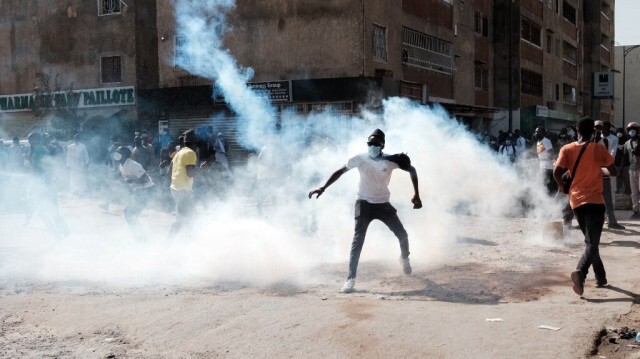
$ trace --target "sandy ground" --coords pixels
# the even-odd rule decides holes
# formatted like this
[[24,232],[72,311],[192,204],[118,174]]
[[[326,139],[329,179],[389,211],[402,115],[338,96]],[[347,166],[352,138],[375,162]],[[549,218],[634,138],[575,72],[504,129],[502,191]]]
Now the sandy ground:
[[[525,241],[541,229],[531,218],[481,218],[460,216],[456,242],[457,259],[446,264],[431,265],[422,262],[420,256],[412,255],[413,275],[403,276],[399,263],[361,260],[355,294],[338,293],[345,277],[348,248],[344,248],[345,262],[319,265],[312,271],[319,284],[305,285],[283,282],[265,286],[254,286],[238,281],[191,280],[172,285],[158,284],[119,286],[92,281],[64,280],[49,281],[11,276],[0,278],[0,358],[385,358],[580,358],[585,357],[640,358],[640,348],[634,347],[634,341],[607,342],[617,334],[601,332],[605,328],[640,327],[640,315],[634,302],[640,289],[636,268],[638,255],[640,222],[620,220],[628,230],[603,232],[601,251],[611,286],[597,289],[592,274],[587,280],[583,299],[572,292],[569,276],[584,248],[578,230],[573,230],[566,241]],[[47,237],[38,220],[17,232],[13,229],[24,217],[11,213],[0,215],[0,261],[6,261],[20,249],[21,242]],[[61,202],[62,211],[70,215],[82,216],[90,213],[106,221],[122,221],[117,207],[108,213],[100,210],[94,200],[77,200]],[[172,217],[166,213],[147,211],[144,216],[163,217],[171,224]],[[620,211],[619,218],[628,218],[629,212]],[[541,325],[560,329],[540,329]]]

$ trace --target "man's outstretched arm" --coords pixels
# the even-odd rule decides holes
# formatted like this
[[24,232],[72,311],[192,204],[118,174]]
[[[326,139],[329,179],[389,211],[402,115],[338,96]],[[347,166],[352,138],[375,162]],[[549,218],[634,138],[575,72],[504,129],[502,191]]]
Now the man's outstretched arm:
[[311,199],[314,194],[317,194],[316,198],[318,198],[325,190],[328,187],[340,178],[343,174],[349,170],[346,166],[343,166],[343,167],[334,172],[329,178],[325,184],[325,185],[317,189],[313,190],[308,194],[308,198]]
[[416,169],[412,166],[411,165],[407,171],[411,174],[410,175],[414,190],[414,195],[411,201],[414,205],[413,209],[417,209],[422,208],[422,203],[419,195],[418,178]]

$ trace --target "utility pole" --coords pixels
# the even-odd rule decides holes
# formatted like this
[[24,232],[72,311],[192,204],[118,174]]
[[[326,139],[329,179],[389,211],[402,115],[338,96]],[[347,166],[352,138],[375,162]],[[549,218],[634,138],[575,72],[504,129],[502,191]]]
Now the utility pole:
[[625,125],[626,114],[625,109],[626,99],[625,95],[626,85],[626,58],[629,53],[633,50],[639,47],[640,47],[640,45],[636,45],[628,48],[624,47],[623,48],[623,81],[622,102],[623,111],[622,116],[622,126],[624,129]]

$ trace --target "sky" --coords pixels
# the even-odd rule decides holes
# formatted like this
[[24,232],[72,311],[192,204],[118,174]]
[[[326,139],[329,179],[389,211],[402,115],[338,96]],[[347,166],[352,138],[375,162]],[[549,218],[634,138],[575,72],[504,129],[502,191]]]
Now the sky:
[[615,40],[617,45],[627,46],[628,45],[636,45],[640,44],[640,24],[638,24],[638,14],[640,14],[640,0],[616,0],[615,5]]

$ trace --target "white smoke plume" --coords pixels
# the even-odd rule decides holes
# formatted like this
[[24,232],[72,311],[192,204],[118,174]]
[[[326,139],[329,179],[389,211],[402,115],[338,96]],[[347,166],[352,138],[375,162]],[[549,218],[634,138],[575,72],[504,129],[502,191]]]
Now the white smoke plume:
[[[0,277],[66,281],[85,280],[116,284],[183,283],[190,281],[237,281],[254,285],[269,285],[283,281],[306,285],[325,280],[314,275],[318,267],[330,263],[343,263],[345,279],[353,228],[353,208],[357,186],[357,170],[348,171],[318,199],[307,199],[309,191],[323,185],[331,173],[344,165],[350,156],[366,151],[366,139],[376,127],[386,132],[386,154],[407,152],[418,174],[424,209],[414,210],[410,202],[413,190],[408,172],[397,170],[391,178],[391,200],[408,232],[414,270],[445,262],[456,255],[456,229],[465,226],[461,218],[480,221],[484,218],[498,216],[531,216],[543,221],[560,218],[560,204],[549,199],[536,173],[537,163],[523,158],[515,167],[478,142],[474,136],[439,107],[426,107],[404,98],[389,98],[383,102],[382,112],[365,112],[360,116],[334,115],[330,110],[302,117],[290,111],[278,115],[265,96],[246,87],[254,72],[238,64],[229,50],[222,48],[224,34],[227,30],[225,17],[234,7],[233,0],[176,0],[175,5],[178,33],[186,39],[178,65],[194,74],[214,80],[229,106],[238,115],[239,142],[248,149],[261,149],[261,157],[251,157],[246,166],[233,169],[232,181],[224,181],[212,198],[199,198],[192,230],[173,240],[166,239],[173,217],[149,209],[144,212],[141,221],[148,238],[147,242],[136,242],[127,228],[120,207],[111,210],[111,215],[93,215],[85,209],[96,207],[95,201],[68,202],[62,211],[72,234],[63,240],[53,241],[41,226],[27,231],[19,227],[19,216],[13,226],[4,228],[3,233],[17,233],[15,245],[1,254]],[[360,261],[377,260],[396,264],[400,252],[397,240],[382,223],[374,221],[370,227]]]

